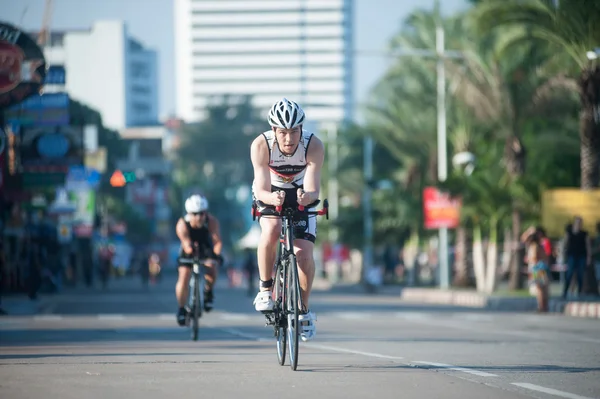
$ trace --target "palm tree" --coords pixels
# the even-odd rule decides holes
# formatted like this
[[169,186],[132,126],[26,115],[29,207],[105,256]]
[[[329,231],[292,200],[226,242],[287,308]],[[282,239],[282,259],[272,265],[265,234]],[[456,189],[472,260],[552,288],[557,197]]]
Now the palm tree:
[[[455,249],[453,286],[462,287],[467,287],[469,284],[469,268],[467,256],[467,247],[468,243],[467,224],[473,217],[476,211],[463,202],[461,212],[461,224],[456,228],[455,243]],[[470,114],[462,113],[458,113],[458,122],[449,133],[449,138],[454,153],[469,152],[473,152],[473,148],[475,137],[469,121]],[[458,184],[461,189],[467,185],[468,180],[461,178]],[[458,195],[462,194],[459,189]]]
[[516,195],[525,191],[520,188],[526,169],[526,159],[527,153],[522,137],[524,126],[531,116],[547,112],[550,105],[556,106],[556,89],[572,88],[576,83],[564,76],[543,76],[536,66],[548,57],[544,49],[537,49],[530,45],[515,48],[510,57],[501,57],[496,48],[506,40],[506,35],[487,34],[483,36],[479,35],[467,26],[464,31],[461,47],[465,57],[462,61],[449,63],[448,68],[455,94],[496,137],[504,140],[504,150],[501,163],[510,179],[510,186],[513,193],[512,218],[512,236],[514,240],[511,259],[510,285],[512,289],[520,288],[523,282],[521,270],[523,257],[515,238],[520,236],[522,213],[527,204],[528,196]]
[[542,42],[551,47],[555,54],[566,57],[573,68],[578,68],[580,72],[577,88],[581,104],[579,129],[581,142],[581,189],[590,189],[598,186],[600,182],[600,66],[588,60],[587,53],[600,46],[600,3],[596,0],[563,1],[557,0],[488,0],[479,2],[475,10],[475,16],[482,31],[487,31],[499,27],[510,27],[511,39],[506,41],[505,48],[517,42],[531,41]]
[[[403,201],[396,201],[404,222],[410,224],[412,233],[408,246],[413,247],[418,246],[423,234],[422,195],[425,185],[437,182],[437,140],[435,127],[436,75],[434,59],[405,57],[394,64],[374,90],[370,112],[373,137],[398,159],[400,166],[397,175],[401,188],[399,196]],[[458,47],[463,30],[461,18],[449,18],[441,20],[438,7],[432,11],[416,11],[408,17],[400,31],[390,42],[390,51],[394,51],[409,48],[427,49],[434,50],[436,45],[435,31],[437,23],[442,23],[446,33],[448,46],[454,48]],[[473,117],[458,109],[463,105],[456,102],[448,101],[448,114],[449,134],[456,151],[469,150],[471,138],[468,127]],[[462,226],[457,229],[456,239],[457,255],[455,285],[467,285],[466,238],[466,228]],[[408,250],[406,254],[415,252],[413,248]]]

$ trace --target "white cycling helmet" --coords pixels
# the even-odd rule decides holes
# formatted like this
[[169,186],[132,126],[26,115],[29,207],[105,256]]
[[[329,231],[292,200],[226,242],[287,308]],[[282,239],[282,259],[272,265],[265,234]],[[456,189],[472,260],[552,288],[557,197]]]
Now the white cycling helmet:
[[285,129],[291,129],[302,124],[305,118],[305,114],[301,107],[296,102],[285,99],[287,98],[284,98],[273,105],[270,110],[268,120],[269,124],[273,127]]
[[208,203],[207,199],[199,195],[192,195],[186,200],[185,205],[185,209],[187,213],[197,213],[202,212],[208,210]]

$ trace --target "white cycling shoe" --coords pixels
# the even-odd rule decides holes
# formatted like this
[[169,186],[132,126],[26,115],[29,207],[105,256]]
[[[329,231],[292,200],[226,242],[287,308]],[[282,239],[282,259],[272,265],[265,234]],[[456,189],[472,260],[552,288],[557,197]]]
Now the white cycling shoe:
[[272,311],[274,306],[274,303],[272,299],[272,291],[262,291],[257,294],[253,302],[255,310],[259,312]]
[[300,314],[298,319],[300,326],[300,336],[303,342],[307,342],[315,338],[316,333],[315,322],[317,319],[316,315],[313,312],[309,311],[304,314]]

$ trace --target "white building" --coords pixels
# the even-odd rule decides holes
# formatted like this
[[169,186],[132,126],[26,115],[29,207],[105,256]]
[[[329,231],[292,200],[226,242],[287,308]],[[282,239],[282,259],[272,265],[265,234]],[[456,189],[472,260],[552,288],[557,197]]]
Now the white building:
[[126,127],[156,124],[158,120],[158,88],[157,51],[147,49],[129,35],[126,24],[122,21],[97,21],[90,30],[59,32],[52,32],[50,42],[44,51],[48,65],[63,65],[66,70],[66,90],[73,99],[80,101],[101,113],[104,125],[110,128],[118,130]]
[[338,122],[351,119],[353,74],[351,54],[352,48],[352,0],[288,0],[284,1],[258,0],[175,0],[176,100],[177,115],[187,121],[202,119],[203,111],[213,96],[232,94],[253,95],[255,104],[261,111],[265,111],[277,100],[284,96],[300,103],[306,111],[309,122]]

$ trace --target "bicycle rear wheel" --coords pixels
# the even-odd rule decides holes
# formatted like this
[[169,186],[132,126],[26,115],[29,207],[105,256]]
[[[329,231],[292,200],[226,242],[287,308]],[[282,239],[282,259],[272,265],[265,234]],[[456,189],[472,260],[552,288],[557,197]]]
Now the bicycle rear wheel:
[[286,268],[282,262],[278,260],[274,279],[273,300],[275,301],[274,310],[275,334],[277,341],[277,348],[278,362],[282,367],[285,363],[287,344],[287,324],[285,308],[286,303],[285,298],[285,270]]
[[299,324],[298,320],[299,316],[299,305],[298,307],[300,289],[297,271],[297,263],[295,255],[289,255],[289,260],[287,274],[287,318],[288,344],[290,360],[290,366],[292,370],[296,370],[298,362],[298,350]]

